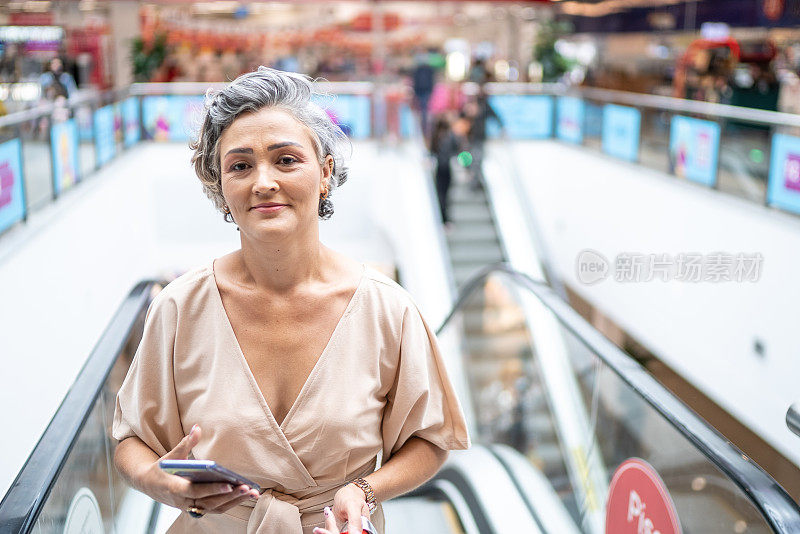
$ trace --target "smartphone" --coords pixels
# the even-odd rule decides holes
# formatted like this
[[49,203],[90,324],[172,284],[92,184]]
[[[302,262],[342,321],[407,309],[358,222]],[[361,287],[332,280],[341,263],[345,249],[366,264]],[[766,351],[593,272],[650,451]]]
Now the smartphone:
[[159,460],[159,467],[164,471],[168,473],[186,478],[193,482],[204,483],[228,483],[234,486],[245,485],[260,492],[260,488],[257,484],[242,476],[217,464],[213,461],[203,460]]

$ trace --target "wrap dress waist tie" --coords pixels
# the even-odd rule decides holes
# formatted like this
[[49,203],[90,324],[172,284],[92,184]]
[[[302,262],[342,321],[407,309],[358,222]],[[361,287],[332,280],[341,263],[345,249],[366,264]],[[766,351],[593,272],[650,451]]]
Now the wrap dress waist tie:
[[[337,485],[319,493],[301,498],[272,489],[265,489],[255,503],[243,503],[226,512],[231,515],[247,520],[247,534],[275,534],[298,533],[303,531],[303,527],[324,523],[323,507],[332,505],[336,491],[340,489],[342,485]],[[301,514],[306,516],[301,523]]]

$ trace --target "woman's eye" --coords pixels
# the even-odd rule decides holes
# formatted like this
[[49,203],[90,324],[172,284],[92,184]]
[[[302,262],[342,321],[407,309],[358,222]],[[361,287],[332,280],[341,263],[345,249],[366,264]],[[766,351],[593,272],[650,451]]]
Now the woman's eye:
[[297,159],[291,156],[281,156],[278,160],[280,164],[289,165],[293,163],[297,162]]
[[233,171],[242,171],[246,169],[247,168],[247,164],[243,162],[239,162],[234,164],[229,168]]

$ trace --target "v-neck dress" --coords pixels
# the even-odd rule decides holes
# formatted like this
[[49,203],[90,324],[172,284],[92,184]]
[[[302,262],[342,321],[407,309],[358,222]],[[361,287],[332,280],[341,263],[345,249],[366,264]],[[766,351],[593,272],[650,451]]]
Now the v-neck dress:
[[[310,534],[315,526],[324,526],[323,507],[332,505],[334,495],[342,486],[375,470],[380,455],[385,463],[411,436],[418,436],[445,450],[466,449],[470,444],[463,413],[450,382],[433,333],[408,293],[391,279],[365,265],[359,284],[325,347],[281,425],[276,422],[241,351],[224,308],[211,265],[205,265],[174,280],[155,297],[148,311],[143,336],[116,400],[112,434],[118,441],[135,435],[161,457],[176,446],[195,423],[202,427],[201,439],[191,455],[195,458],[213,460],[262,486],[261,498],[238,505],[222,514],[208,514],[197,520],[182,512],[167,534],[186,533]],[[371,518],[380,533],[384,532],[383,513],[380,505]]]

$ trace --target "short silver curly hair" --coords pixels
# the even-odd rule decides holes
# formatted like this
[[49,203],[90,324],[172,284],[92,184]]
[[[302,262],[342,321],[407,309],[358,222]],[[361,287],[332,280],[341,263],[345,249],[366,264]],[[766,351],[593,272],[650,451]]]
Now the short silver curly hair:
[[232,217],[224,209],[225,202],[222,193],[219,145],[222,134],[240,115],[269,107],[278,107],[288,112],[311,131],[319,163],[323,164],[327,155],[331,155],[335,161],[327,196],[320,199],[318,211],[320,219],[328,219],[333,213],[333,205],[329,198],[332,191],[347,180],[348,168],[344,157],[343,148],[349,138],[321,107],[312,101],[312,95],[323,95],[314,91],[314,81],[306,75],[281,71],[261,66],[257,70],[241,75],[223,89],[216,91],[208,90],[204,104],[204,115],[198,136],[189,144],[193,152],[191,162],[206,194],[223,214],[226,221],[233,222]]

